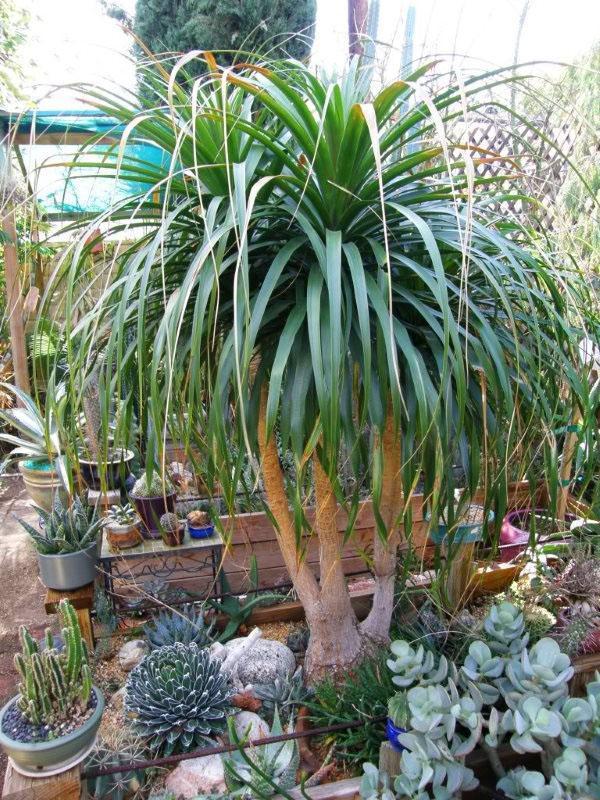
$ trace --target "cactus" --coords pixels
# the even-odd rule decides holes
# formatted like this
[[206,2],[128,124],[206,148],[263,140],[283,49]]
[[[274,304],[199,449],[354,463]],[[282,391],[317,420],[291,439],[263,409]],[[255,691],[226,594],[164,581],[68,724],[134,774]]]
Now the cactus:
[[151,649],[154,649],[179,642],[186,645],[193,642],[200,647],[207,647],[212,641],[211,635],[213,628],[213,624],[206,626],[203,612],[195,610],[193,604],[185,604],[180,611],[172,610],[160,610],[144,627],[144,633]]
[[149,481],[144,472],[136,481],[130,492],[130,496],[134,498],[139,497],[156,497],[173,492],[173,485],[170,479],[165,475],[163,479],[158,473],[153,473]]
[[579,654],[583,644],[587,637],[590,630],[590,624],[584,617],[579,617],[552,631],[552,636],[557,642],[561,650],[568,655],[573,657]]
[[524,608],[524,617],[525,629],[529,635],[529,642],[533,644],[546,636],[556,623],[556,617],[544,607],[535,605]]
[[64,506],[57,494],[51,513],[37,507],[35,509],[43,523],[43,532],[37,529],[25,521],[20,519],[20,523],[29,534],[38,552],[45,555],[53,555],[77,552],[90,546],[96,539],[98,533],[104,523],[103,519],[98,517],[96,509],[88,505],[79,497],[75,497],[70,507]]
[[[104,775],[100,775],[86,780],[87,796],[92,800],[141,800],[147,797],[151,784],[151,774],[144,769],[137,769]],[[139,762],[146,758],[145,741],[134,734],[129,727],[117,728],[111,739],[111,745],[102,740],[97,743],[85,764],[86,770],[115,766],[118,764]]]
[[182,524],[182,522],[175,513],[167,512],[160,517],[160,527],[166,531],[177,532]]
[[63,650],[59,651],[53,646],[53,638],[49,628],[45,635],[45,646],[43,651],[23,625],[19,632],[23,653],[16,654],[14,662],[20,677],[18,707],[25,718],[35,726],[46,725],[52,727],[87,709],[92,691],[92,677],[88,662],[87,649],[83,640],[75,611],[68,601],[62,600],[59,605],[59,614],[62,625]]

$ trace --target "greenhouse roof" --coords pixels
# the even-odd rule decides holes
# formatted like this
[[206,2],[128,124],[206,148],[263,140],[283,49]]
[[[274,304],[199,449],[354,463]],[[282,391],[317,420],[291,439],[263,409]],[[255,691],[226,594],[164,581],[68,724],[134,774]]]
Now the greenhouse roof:
[[[69,161],[80,145],[96,140],[85,154],[101,155],[104,160],[116,157],[115,147],[125,127],[118,121],[96,110],[80,109],[76,110],[37,110],[20,113],[0,111],[0,130],[4,138],[14,147],[19,165],[32,193],[44,212],[51,217],[71,217],[80,215],[101,213],[117,200],[136,195],[148,188],[138,183],[101,176],[97,167],[86,166],[84,156],[75,168]],[[159,164],[169,157],[164,151],[152,144],[133,139],[126,147],[126,154],[138,160]]]

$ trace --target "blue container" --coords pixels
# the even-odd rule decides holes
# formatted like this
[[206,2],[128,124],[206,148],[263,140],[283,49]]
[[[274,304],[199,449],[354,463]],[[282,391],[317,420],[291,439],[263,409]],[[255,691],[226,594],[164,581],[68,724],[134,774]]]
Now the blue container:
[[[494,520],[494,512],[489,511],[486,523],[480,522],[460,525],[454,528],[452,538],[452,544],[463,544],[476,542],[481,540],[483,531],[484,524],[491,524]],[[443,544],[447,538],[449,539],[447,526],[441,523],[436,526],[432,526],[429,535],[430,539],[437,545]]]
[[210,525],[201,527],[195,527],[188,524],[188,528],[189,534],[192,539],[202,539],[209,538],[213,535],[214,531],[214,525]]
[[406,728],[396,727],[389,716],[386,722],[386,736],[393,749],[398,752],[402,752],[406,749],[398,740],[399,735],[406,732]]

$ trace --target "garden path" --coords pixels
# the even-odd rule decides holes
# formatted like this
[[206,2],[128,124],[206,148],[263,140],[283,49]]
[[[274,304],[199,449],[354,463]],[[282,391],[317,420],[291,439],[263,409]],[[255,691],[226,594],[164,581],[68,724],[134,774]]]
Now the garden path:
[[[40,635],[49,621],[44,609],[44,588],[39,579],[36,556],[28,540],[28,536],[16,519],[21,516],[34,524],[35,518],[20,479],[11,477],[0,479],[0,705],[4,704],[14,693],[17,679],[13,664],[13,657],[18,648],[18,627],[24,623],[35,636]],[[3,781],[6,759],[2,753],[0,759],[0,787]]]

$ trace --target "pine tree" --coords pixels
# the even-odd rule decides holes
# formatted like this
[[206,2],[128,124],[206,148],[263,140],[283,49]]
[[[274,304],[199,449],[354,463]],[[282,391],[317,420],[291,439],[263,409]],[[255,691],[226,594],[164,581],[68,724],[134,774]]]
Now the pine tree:
[[[169,52],[186,52],[194,49],[209,50],[238,50],[256,52],[277,57],[285,55],[304,60],[309,54],[313,39],[316,8],[316,0],[137,0],[133,28],[136,35],[155,54]],[[201,70],[202,66],[199,61],[197,66],[189,65],[188,71],[192,74]],[[228,60],[226,56],[219,56],[220,64]]]

